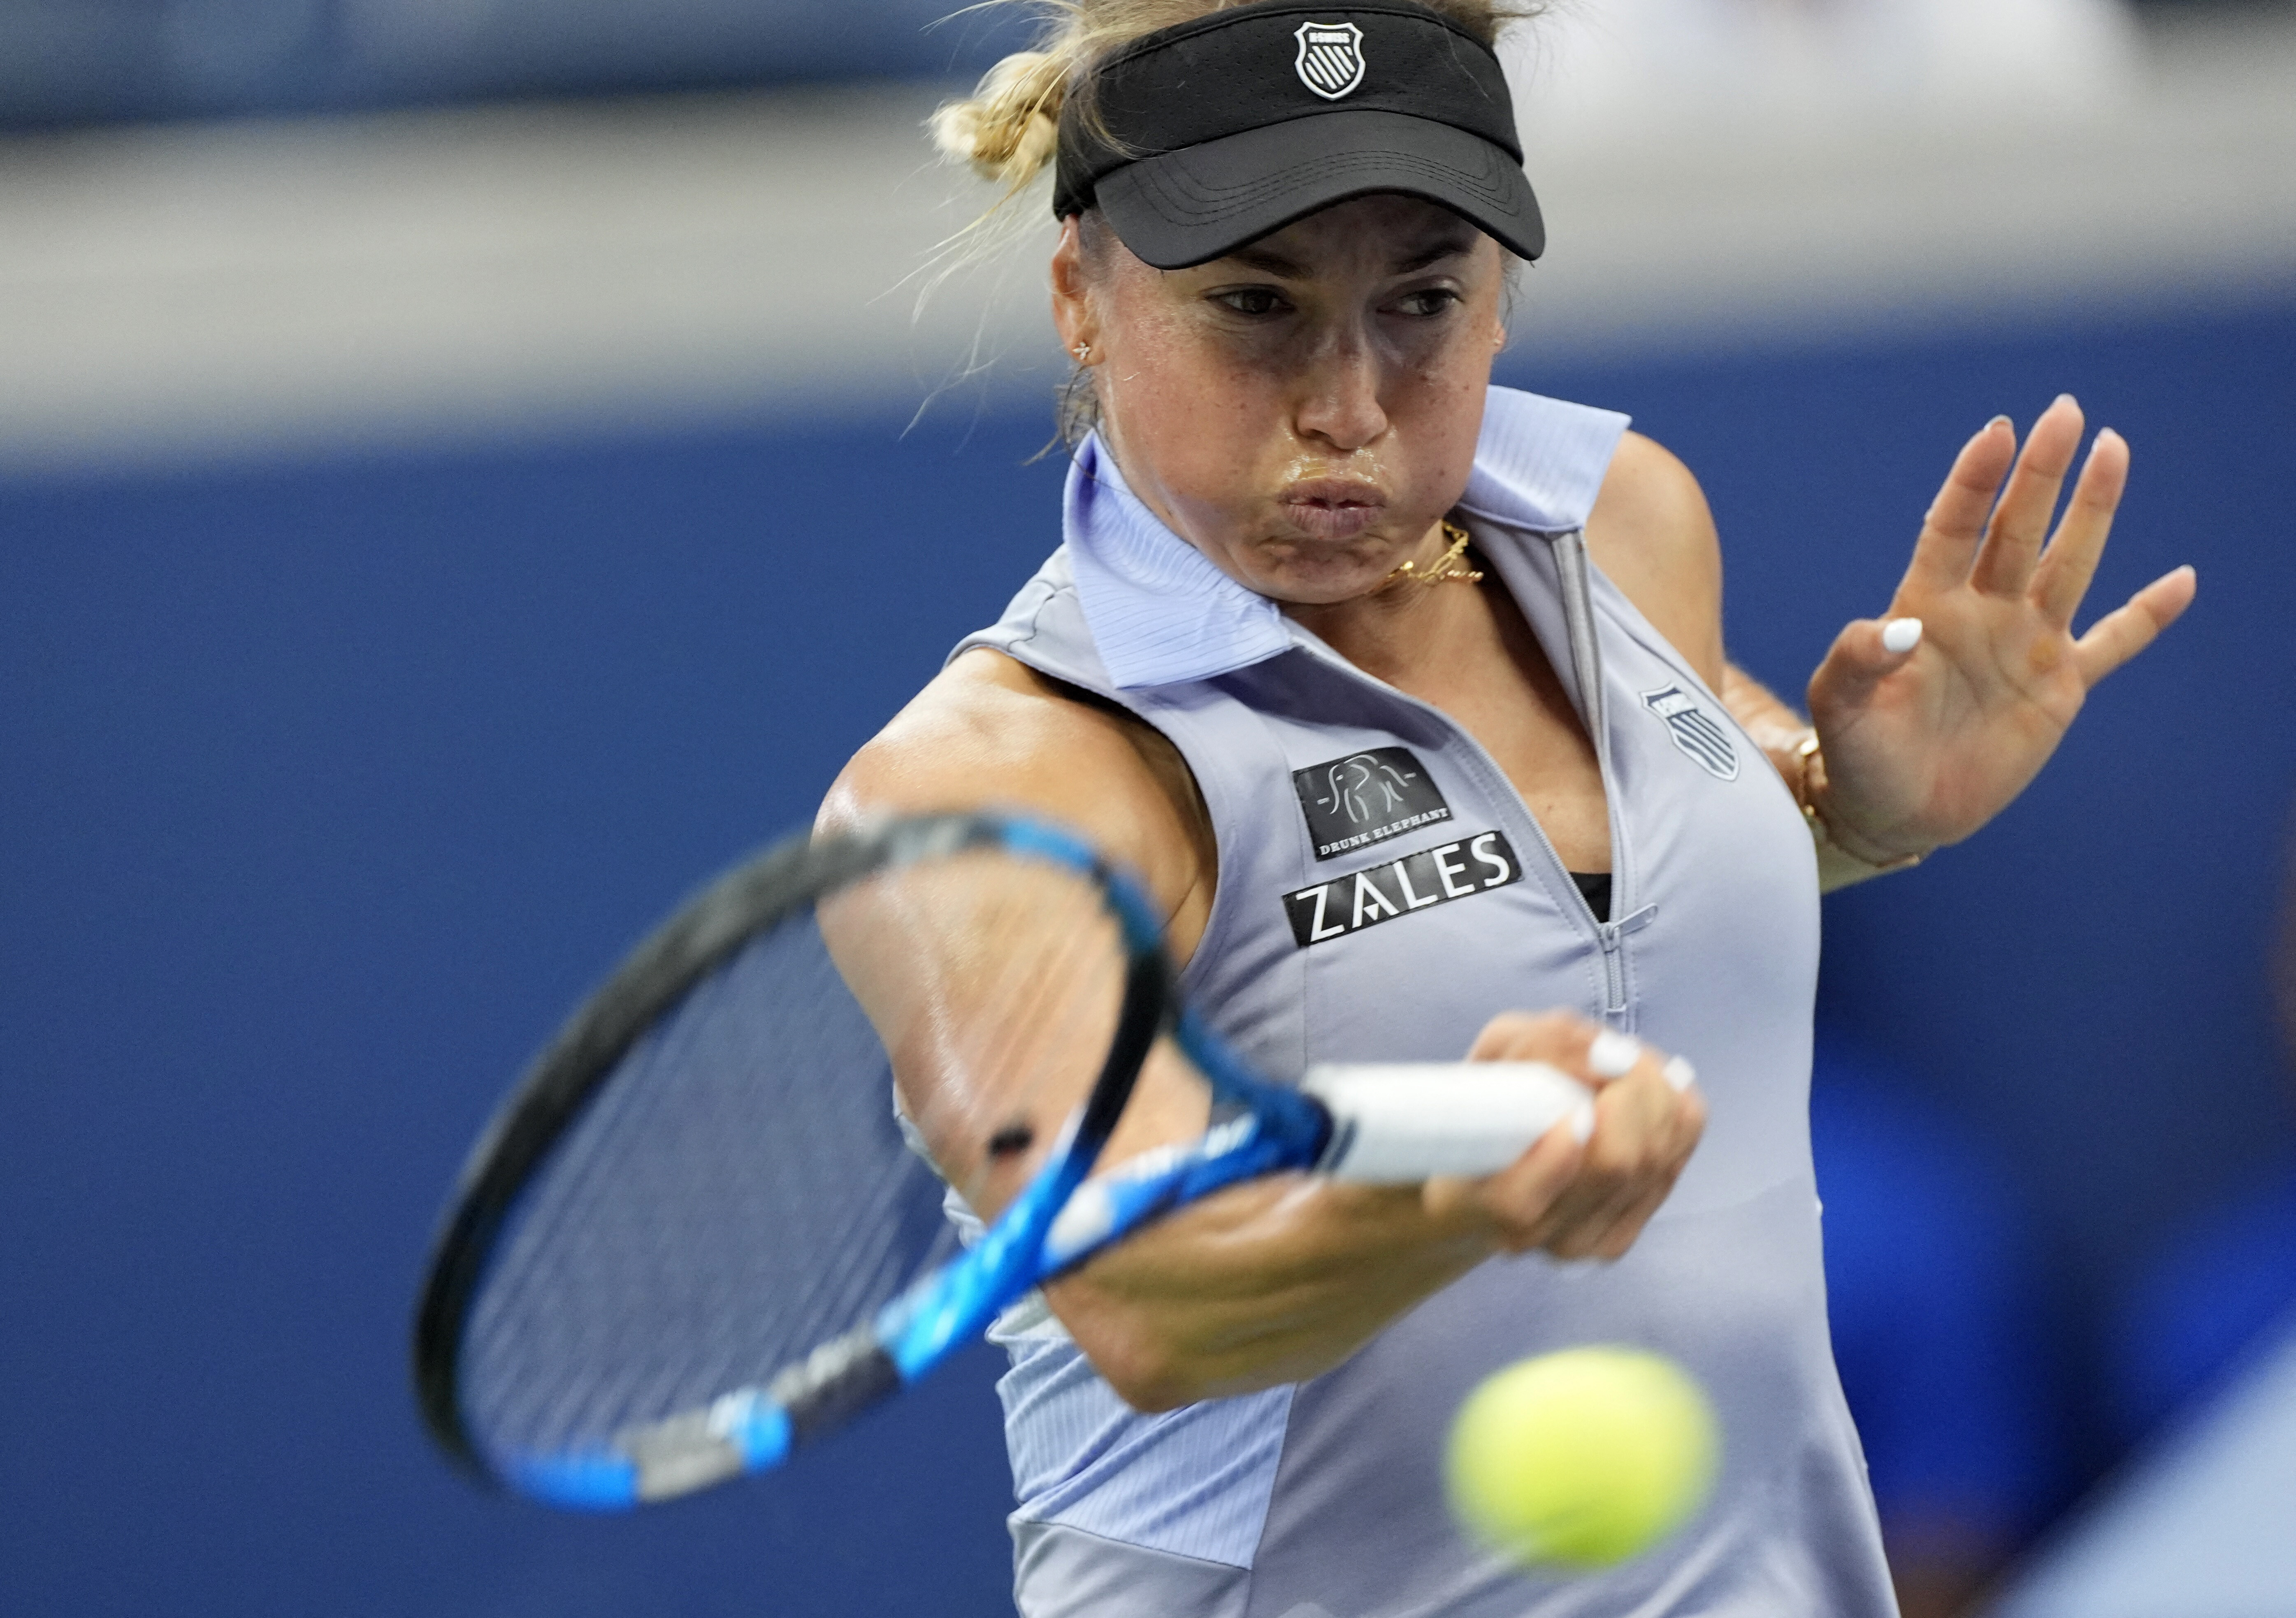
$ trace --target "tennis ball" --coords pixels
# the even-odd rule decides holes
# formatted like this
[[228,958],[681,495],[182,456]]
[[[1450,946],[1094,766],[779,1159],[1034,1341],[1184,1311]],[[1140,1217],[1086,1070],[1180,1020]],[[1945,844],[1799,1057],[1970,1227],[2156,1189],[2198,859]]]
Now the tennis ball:
[[1446,1479],[1453,1511],[1467,1532],[1490,1548],[1526,1565],[1582,1573],[1612,1565],[1640,1553],[1677,1528],[1701,1507],[1711,1485],[1718,1450],[1717,1421],[1700,1386],[1672,1361],[1656,1354],[1623,1347],[1590,1346],[1528,1359],[1490,1376],[1464,1400],[1450,1430]]

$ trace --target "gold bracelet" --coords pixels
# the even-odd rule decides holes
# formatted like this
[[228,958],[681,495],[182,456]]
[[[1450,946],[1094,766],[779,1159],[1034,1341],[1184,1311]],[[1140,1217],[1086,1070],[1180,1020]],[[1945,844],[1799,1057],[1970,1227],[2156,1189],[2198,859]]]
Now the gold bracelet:
[[[1903,855],[1876,865],[1839,843],[1814,801],[1816,786],[1824,781],[1824,767],[1819,735],[1813,727],[1794,748],[1801,767],[1797,799],[1816,844],[1832,849],[1838,857],[1848,859],[1878,875],[1892,873],[1915,866],[1926,858],[1925,852]],[[1813,766],[1818,781],[1812,782]]]

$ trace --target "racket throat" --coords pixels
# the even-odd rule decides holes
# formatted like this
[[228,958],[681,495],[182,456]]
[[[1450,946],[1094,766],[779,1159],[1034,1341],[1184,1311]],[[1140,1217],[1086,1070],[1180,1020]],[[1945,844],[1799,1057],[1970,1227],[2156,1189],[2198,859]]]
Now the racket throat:
[[644,1501],[665,1499],[775,1465],[792,1449],[847,1422],[862,1409],[898,1389],[903,1378],[873,1328],[865,1326],[822,1346],[801,1362],[784,1370],[763,1389],[742,1389],[668,1420],[627,1429],[615,1444],[636,1469],[636,1496]]

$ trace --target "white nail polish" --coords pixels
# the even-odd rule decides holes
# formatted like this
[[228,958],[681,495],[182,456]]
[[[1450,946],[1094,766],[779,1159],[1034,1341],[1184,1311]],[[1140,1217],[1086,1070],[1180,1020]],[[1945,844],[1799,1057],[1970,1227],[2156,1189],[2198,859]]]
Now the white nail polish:
[[1893,654],[1900,654],[1909,652],[1918,645],[1923,631],[1923,622],[1919,618],[1905,617],[1888,620],[1883,627],[1882,638],[1885,650]]
[[1694,1066],[1685,1057],[1676,1055],[1669,1058],[1661,1069],[1662,1075],[1672,1088],[1678,1092],[1686,1090],[1695,1080],[1696,1075]]
[[1615,1030],[1604,1029],[1595,1036],[1590,1044],[1587,1058],[1587,1068],[1597,1077],[1612,1080],[1622,1077],[1632,1069],[1642,1050],[1639,1041]]
[[1592,1102],[1583,1102],[1574,1108],[1568,1120],[1574,1140],[1582,1146],[1589,1140],[1595,1126],[1595,1113]]

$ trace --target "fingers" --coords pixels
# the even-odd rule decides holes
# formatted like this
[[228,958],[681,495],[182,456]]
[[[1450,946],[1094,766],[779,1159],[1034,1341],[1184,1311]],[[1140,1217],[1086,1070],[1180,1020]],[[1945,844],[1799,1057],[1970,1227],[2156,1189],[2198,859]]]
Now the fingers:
[[1807,696],[1814,719],[1859,711],[1866,706],[1875,687],[1913,659],[1923,636],[1923,620],[1903,616],[1885,620],[1860,619],[1846,626],[1811,679]]
[[1913,598],[1966,584],[1987,595],[2014,597],[2032,589],[2043,610],[2060,628],[2070,624],[2092,577],[2126,481],[2128,460],[2127,442],[2110,429],[2098,433],[2054,539],[2048,525],[2080,442],[2084,416],[2071,395],[2060,395],[2038,420],[2021,454],[2007,417],[1997,417],[1965,445],[1926,519],[1905,583]]
[[1555,1199],[1538,1244],[1559,1259],[1615,1258],[1624,1253],[1672,1188],[1702,1132],[1705,1105],[1685,1071],[1680,1088],[1663,1072],[1642,1069],[1607,1087],[1597,1099],[1595,1129],[1584,1148],[1577,1177]]
[[[1575,1177],[1595,1120],[1591,1105],[1559,1123],[1499,1176],[1478,1180],[1443,1176],[1428,1180],[1422,1190],[1425,1211],[1442,1220],[1461,1219],[1498,1229],[1495,1239],[1506,1251],[1520,1251],[1529,1244],[1526,1235]],[[1466,1055],[1469,1061],[1544,1061],[1580,1078],[1593,1087],[1619,1069],[1617,1041],[1622,1038],[1568,1013],[1508,1012],[1493,1018],[1480,1032]]]
[[1905,582],[1917,592],[1944,591],[1965,583],[1983,538],[1996,495],[2016,452],[2015,432],[2007,415],[1995,417],[1963,447],[1926,516]]
[[[1627,1038],[1579,1017],[1562,1012],[1507,1012],[1492,1018],[1480,1031],[1466,1055],[1469,1061],[1545,1061],[1590,1080],[1620,1076],[1590,1064],[1590,1057],[1598,1050],[1614,1054],[1617,1041]],[[1605,1062],[1615,1060],[1614,1055],[1605,1055]]]
[[1689,1065],[1621,1034],[1560,1014],[1513,1014],[1494,1020],[1476,1043],[1476,1055],[1485,1059],[1546,1060],[1584,1079],[1598,1091],[1586,1115],[1564,1121],[1510,1168],[1471,1187],[1464,1183],[1429,1187],[1430,1211],[1439,1211],[1471,1195],[1489,1223],[1491,1241],[1505,1252],[1543,1247],[1562,1258],[1622,1253],[1671,1187],[1702,1130],[1705,1112]]
[[1431,1178],[1422,1187],[1423,1205],[1431,1215],[1446,1221],[1464,1217],[1487,1228],[1495,1245],[1506,1252],[1521,1252],[1536,1244],[1536,1236],[1547,1214],[1580,1171],[1586,1145],[1595,1124],[1591,1106],[1556,1124],[1517,1161],[1498,1174],[1477,1180],[1451,1176]]
[[2083,414],[2070,395],[2060,395],[2038,418],[1992,513],[1985,541],[1969,577],[1973,587],[1988,595],[2013,595],[2023,594],[2039,561],[2065,475],[2079,448],[2083,428]]
[[2059,528],[2038,569],[2033,582],[2035,597],[2048,622],[2060,630],[2068,628],[2092,580],[2127,480],[2129,453],[2126,440],[2108,427],[2097,434]]
[[2188,564],[2172,571],[2136,593],[2128,604],[2100,619],[2075,645],[2075,662],[2086,686],[2092,686],[2144,649],[2189,606],[2197,590],[2196,571]]

